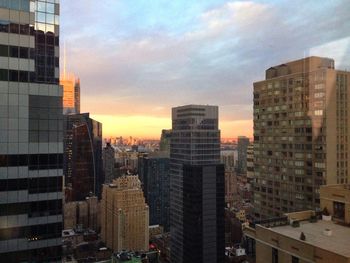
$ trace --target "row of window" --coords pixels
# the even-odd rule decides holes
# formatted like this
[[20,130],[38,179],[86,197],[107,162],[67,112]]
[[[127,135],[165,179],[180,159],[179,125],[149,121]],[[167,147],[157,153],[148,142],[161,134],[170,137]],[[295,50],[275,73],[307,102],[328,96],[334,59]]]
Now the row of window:
[[[30,7],[30,1],[28,0],[0,0],[0,8],[12,9],[15,10],[29,12],[31,8]],[[33,5],[32,8],[33,10]]]
[[0,241],[4,240],[8,240],[21,238],[25,237],[26,238],[30,241],[34,241],[61,237],[62,225],[62,223],[50,223],[52,224],[38,225],[28,226],[22,227],[8,228],[0,229]]
[[0,56],[3,57],[24,58],[22,59],[35,59],[35,49],[26,47],[12,46],[4,45],[0,45]]
[[7,33],[36,36],[40,37],[40,43],[45,43],[45,36],[46,38],[46,44],[49,45],[54,45],[59,46],[59,37],[57,36],[52,32],[49,32],[43,33],[47,30],[42,30],[42,28],[38,27],[36,31],[34,25],[24,24],[11,23],[10,21],[4,20],[0,20],[0,32]]
[[0,204],[0,216],[7,216],[16,215],[27,214],[29,218],[36,217],[40,217],[54,215],[58,215],[62,214],[62,200],[59,199],[55,200],[50,200],[30,202],[5,204]]
[[28,194],[44,193],[55,192],[62,192],[62,183],[63,179],[61,175],[57,177],[50,177],[30,178],[8,179],[4,180],[0,180],[0,191],[15,191],[28,190]]
[[[59,79],[57,78],[48,78],[45,80],[41,77],[39,76],[45,76],[46,74],[39,74],[39,75],[35,72],[27,71],[16,70],[0,69],[0,81],[24,82],[29,82],[33,83],[46,81],[51,84],[59,84]],[[53,72],[48,73],[47,75],[54,75],[54,70],[54,68],[46,68],[46,71],[53,71]],[[44,71],[45,73],[45,69],[40,69],[38,71],[40,72]]]
[[0,155],[0,167],[10,167],[25,166],[29,166],[29,169],[35,170],[46,169],[62,169],[63,159],[63,154],[35,154],[27,155],[24,154],[20,155]]

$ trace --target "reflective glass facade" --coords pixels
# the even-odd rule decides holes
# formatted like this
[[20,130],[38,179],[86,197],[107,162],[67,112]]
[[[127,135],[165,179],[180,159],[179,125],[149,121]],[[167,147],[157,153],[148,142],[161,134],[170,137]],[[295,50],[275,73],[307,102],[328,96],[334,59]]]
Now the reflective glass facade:
[[64,133],[64,169],[66,193],[66,201],[79,201],[84,200],[92,193],[96,196],[101,197],[102,184],[104,183],[104,179],[102,167],[102,124],[90,118],[88,113],[79,114],[65,115],[64,124],[65,128]]
[[179,263],[196,262],[223,262],[224,246],[224,166],[220,164],[220,131],[218,127],[218,106],[189,105],[172,109],[172,128],[170,150],[170,221],[171,243],[171,261]]
[[61,262],[62,201],[63,164],[62,111],[62,91],[59,84],[59,1],[1,0],[0,5],[0,258],[2,262]]

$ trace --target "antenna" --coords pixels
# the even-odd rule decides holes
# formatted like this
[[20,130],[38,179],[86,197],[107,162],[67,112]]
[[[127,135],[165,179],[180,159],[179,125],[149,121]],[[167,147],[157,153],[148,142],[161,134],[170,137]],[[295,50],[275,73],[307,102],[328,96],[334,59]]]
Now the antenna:
[[64,41],[64,55],[63,59],[64,61],[63,65],[64,63],[63,68],[63,78],[66,79],[66,41]]

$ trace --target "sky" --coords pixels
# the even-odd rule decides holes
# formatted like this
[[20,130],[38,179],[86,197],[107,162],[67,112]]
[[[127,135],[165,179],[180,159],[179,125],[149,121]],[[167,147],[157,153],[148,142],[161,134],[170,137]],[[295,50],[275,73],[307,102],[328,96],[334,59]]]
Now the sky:
[[103,123],[103,133],[104,137],[117,136],[129,136],[149,138],[159,138],[162,129],[171,128],[171,107],[189,104],[201,104],[218,105],[220,114],[220,127],[223,138],[234,138],[240,135],[252,136],[253,82],[263,80],[266,68],[311,55],[335,58],[336,69],[350,69],[350,0],[330,0],[326,1],[312,0],[258,0],[252,1],[192,0],[61,0],[61,54],[66,46],[66,70],[80,77],[81,83],[81,106],[83,112],[89,112],[93,118]]

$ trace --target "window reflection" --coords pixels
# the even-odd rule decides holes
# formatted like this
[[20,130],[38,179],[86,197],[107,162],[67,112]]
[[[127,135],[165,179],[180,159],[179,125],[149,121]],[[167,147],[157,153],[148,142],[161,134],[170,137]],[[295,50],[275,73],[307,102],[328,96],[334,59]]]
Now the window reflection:
[[55,8],[54,4],[48,3],[46,5],[46,11],[47,13],[51,13],[54,14],[55,12]]

